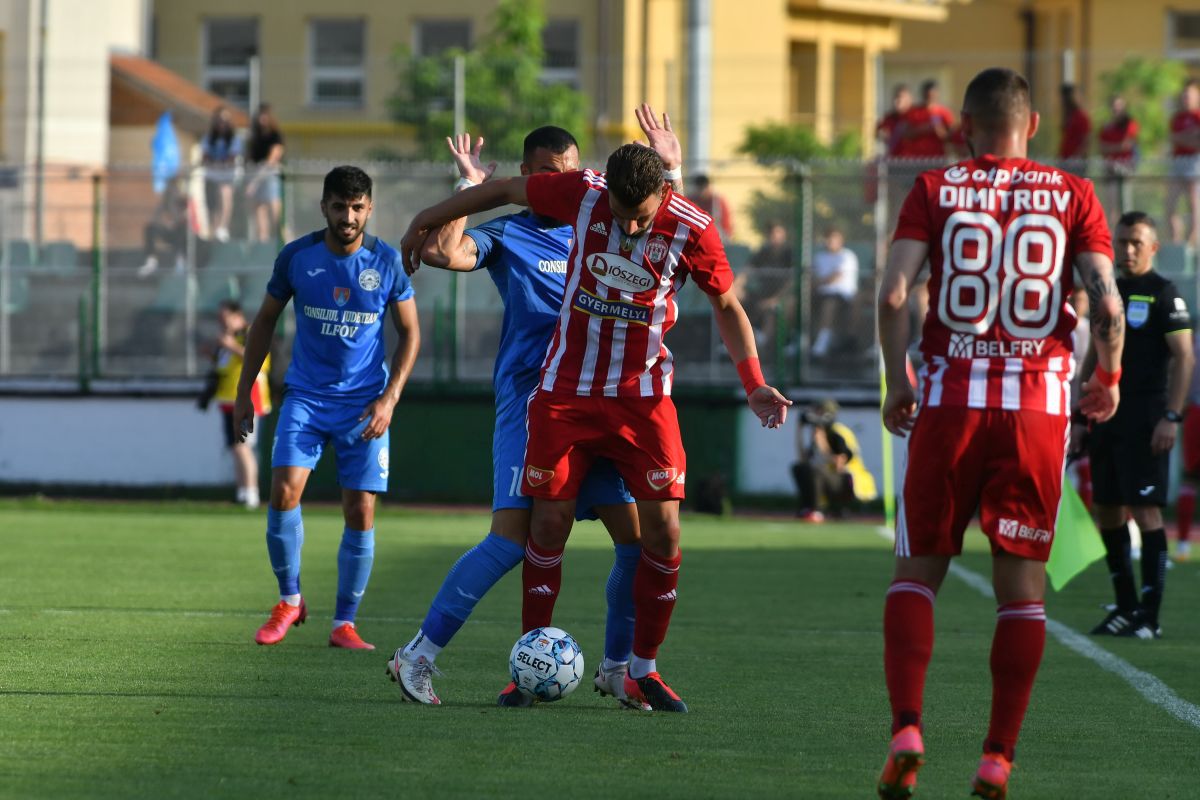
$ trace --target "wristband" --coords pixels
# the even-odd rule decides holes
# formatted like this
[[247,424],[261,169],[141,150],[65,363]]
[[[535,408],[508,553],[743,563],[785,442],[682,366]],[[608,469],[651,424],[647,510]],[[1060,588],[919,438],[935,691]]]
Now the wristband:
[[453,190],[455,194],[464,190],[478,185],[478,184],[466,177],[461,177],[455,184]]
[[742,382],[746,394],[750,396],[757,388],[767,385],[761,370],[760,361],[757,357],[749,357],[737,364],[737,371]]
[[663,172],[663,181],[670,182],[678,181],[682,179],[682,166],[678,166],[670,170],[664,169]]
[[1183,422],[1183,415],[1180,413],[1169,409],[1164,412],[1163,417],[1166,421],[1177,424]]
[[1094,374],[1098,382],[1102,385],[1108,387],[1116,386],[1119,382],[1123,371],[1119,365],[1117,369],[1110,373],[1101,365],[1097,364]]

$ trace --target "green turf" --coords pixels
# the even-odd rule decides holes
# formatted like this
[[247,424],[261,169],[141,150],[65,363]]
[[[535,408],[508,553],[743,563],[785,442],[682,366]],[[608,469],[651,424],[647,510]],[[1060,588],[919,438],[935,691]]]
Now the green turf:
[[[693,711],[685,716],[625,713],[584,687],[564,701],[520,711],[493,706],[519,626],[519,578],[511,574],[492,592],[438,663],[447,675],[435,680],[443,707],[404,705],[383,672],[387,652],[409,639],[450,563],[485,532],[485,514],[384,511],[378,521],[376,568],[360,614],[360,631],[381,648],[373,654],[327,648],[340,522],[337,508],[307,508],[304,583],[311,619],[275,648],[256,647],[251,636],[276,598],[263,542],[263,516],[202,504],[89,504],[5,501],[0,510],[0,797],[498,797],[529,796],[667,798],[749,797],[868,798],[886,747],[888,714],[881,664],[880,608],[890,572],[890,547],[867,525],[802,526],[789,521],[685,519],[681,597],[659,666]],[[1021,745],[1010,798],[1191,798],[1200,793],[1200,732],[1144,700],[1124,682],[1050,639]],[[920,773],[921,798],[964,797],[986,724],[994,603],[950,577],[937,603],[937,640],[926,698],[928,766]],[[1200,571],[1194,563],[1171,570],[1164,621],[1168,638],[1157,642],[1103,640],[1100,644],[1167,683],[1186,701],[1199,705]],[[603,642],[603,585],[612,556],[601,529],[589,523],[576,529],[555,622],[575,634],[593,666]],[[1079,630],[1096,623],[1109,590],[1098,565],[1048,602],[1050,616]],[[985,574],[989,564],[977,537],[963,565]]]

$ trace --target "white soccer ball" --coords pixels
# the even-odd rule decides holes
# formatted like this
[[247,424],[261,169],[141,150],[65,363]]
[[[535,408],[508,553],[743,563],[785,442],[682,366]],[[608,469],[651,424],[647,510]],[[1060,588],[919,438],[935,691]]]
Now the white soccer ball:
[[556,627],[545,627],[531,630],[520,637],[512,649],[510,656],[510,669],[512,680],[521,692],[543,701],[556,701],[569,694],[577,688],[583,676],[585,667],[583,654],[574,638],[564,630]]

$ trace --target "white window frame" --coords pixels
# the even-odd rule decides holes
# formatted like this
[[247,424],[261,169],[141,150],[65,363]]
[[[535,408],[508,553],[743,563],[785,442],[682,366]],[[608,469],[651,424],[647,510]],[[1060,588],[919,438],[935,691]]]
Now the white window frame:
[[209,40],[211,23],[235,20],[252,22],[255,27],[255,51],[260,52],[260,18],[253,15],[245,16],[222,16],[205,18],[201,26],[201,85],[206,91],[213,92],[212,86],[215,81],[244,80],[247,85],[247,94],[246,103],[249,103],[253,90],[250,84],[252,78],[249,60],[242,66],[229,65],[213,66],[209,64]]
[[545,84],[567,84],[578,88],[582,85],[580,41],[582,36],[582,22],[576,17],[563,17],[550,19],[549,21],[558,23],[571,22],[575,23],[576,40],[575,45],[577,56],[576,67],[543,67],[541,73],[541,81]]
[[[367,71],[367,31],[366,18],[359,16],[336,17],[323,16],[310,18],[307,22],[307,59],[308,79],[306,83],[306,100],[309,107],[323,109],[361,109],[366,107],[368,90]],[[362,29],[362,53],[360,66],[355,67],[338,67],[320,66],[316,64],[317,48],[317,26],[324,22],[358,22]],[[318,98],[316,89],[317,83],[323,80],[357,80],[361,87],[359,100],[335,100]]]
[[473,46],[473,28],[472,19],[465,17],[432,17],[414,20],[412,28],[412,53],[417,56],[424,57],[422,50],[422,26],[429,23],[457,23],[465,26],[467,35],[467,44],[464,49],[469,51]]
[[1186,13],[1190,16],[1200,15],[1200,10],[1196,11],[1181,12],[1176,10],[1168,10],[1165,16],[1165,23],[1166,57],[1171,60],[1175,60],[1196,63],[1200,62],[1200,47],[1184,48],[1176,46],[1177,37],[1177,17],[1182,13]]

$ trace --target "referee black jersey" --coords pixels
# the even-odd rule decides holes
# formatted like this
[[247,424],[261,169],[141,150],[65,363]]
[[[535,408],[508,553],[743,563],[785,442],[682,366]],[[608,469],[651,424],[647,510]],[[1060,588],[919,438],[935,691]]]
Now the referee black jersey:
[[1171,354],[1167,341],[1167,334],[1189,330],[1191,326],[1187,306],[1172,282],[1151,269],[1140,276],[1117,278],[1117,286],[1125,307],[1126,329],[1122,359],[1121,395],[1165,395],[1167,390],[1168,370]]

